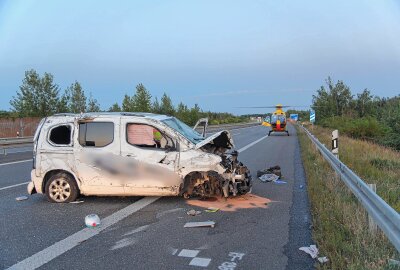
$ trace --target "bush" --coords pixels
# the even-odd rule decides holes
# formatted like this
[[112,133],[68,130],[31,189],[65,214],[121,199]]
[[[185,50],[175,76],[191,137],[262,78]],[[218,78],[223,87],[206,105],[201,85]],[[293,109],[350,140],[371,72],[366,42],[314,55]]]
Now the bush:
[[336,117],[326,118],[319,123],[324,127],[337,129],[341,132],[355,138],[373,141],[377,142],[381,141],[382,137],[385,137],[388,132],[388,128],[384,124],[379,122],[374,118],[370,117],[360,118]]

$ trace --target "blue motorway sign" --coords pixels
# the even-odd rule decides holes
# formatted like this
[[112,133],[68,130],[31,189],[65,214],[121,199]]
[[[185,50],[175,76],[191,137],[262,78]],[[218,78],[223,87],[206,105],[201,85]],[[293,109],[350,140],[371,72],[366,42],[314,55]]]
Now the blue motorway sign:
[[294,121],[298,121],[298,114],[290,114],[290,119]]

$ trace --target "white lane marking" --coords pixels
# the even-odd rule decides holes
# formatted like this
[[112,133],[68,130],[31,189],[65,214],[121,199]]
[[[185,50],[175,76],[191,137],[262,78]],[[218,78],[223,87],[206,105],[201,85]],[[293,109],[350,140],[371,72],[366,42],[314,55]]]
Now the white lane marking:
[[28,184],[30,182],[26,182],[22,183],[13,185],[0,188],[0,192],[2,190],[4,190],[15,187]]
[[198,253],[199,255],[200,250],[194,250],[186,249],[182,249],[178,255],[176,256],[180,257],[191,258],[193,259],[189,262],[189,265],[194,266],[203,267],[207,267],[210,263],[212,259],[210,258],[205,258],[197,257]]
[[209,258],[204,258],[197,257],[193,258],[190,262],[189,265],[193,266],[204,267],[208,267],[209,263],[210,265],[211,259]]
[[115,245],[114,246],[110,248],[110,250],[114,250],[119,249],[132,245],[136,243],[136,240],[133,238],[124,238],[124,239],[117,241]]
[[244,253],[234,252],[230,252],[228,256],[231,257],[230,261],[226,261],[221,264],[218,268],[220,270],[233,270],[239,265],[237,264],[239,263],[235,262],[237,258],[239,262],[243,257],[245,255]]
[[242,152],[253,146],[263,140],[269,136],[267,135],[263,137],[243,147],[236,151],[241,152]]
[[137,233],[138,232],[140,232],[148,228],[149,226],[150,225],[146,225],[139,227],[131,231],[124,234],[123,236],[126,236]]
[[159,199],[161,197],[146,197],[118,211],[103,219],[102,223],[99,227],[91,228],[86,228],[81,230],[54,244],[8,268],[9,270],[24,269],[35,269],[45,264],[66,252],[77,246],[82,242],[87,240],[97,235],[102,231],[143,208]]
[[193,258],[197,256],[200,251],[198,250],[194,250],[182,249],[180,253],[177,255],[180,257],[186,257]]
[[18,161],[6,163],[0,163],[0,166],[10,165],[15,164],[27,162],[32,161],[32,159],[30,159],[26,160]]

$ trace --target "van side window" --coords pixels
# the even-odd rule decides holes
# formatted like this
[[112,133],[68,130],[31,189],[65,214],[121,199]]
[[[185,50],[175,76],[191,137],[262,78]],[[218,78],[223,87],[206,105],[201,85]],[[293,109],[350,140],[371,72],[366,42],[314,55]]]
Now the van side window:
[[114,138],[114,124],[110,122],[90,122],[86,123],[79,123],[79,142],[82,146],[89,147],[103,147],[108,145],[112,143]]
[[56,145],[70,145],[71,143],[71,127],[68,125],[60,125],[62,126],[58,126],[51,129],[49,138],[50,142]]
[[167,136],[163,134],[157,129],[149,125],[143,124],[137,124],[131,123],[127,124],[126,131],[127,142],[132,145],[140,147],[149,147],[165,149],[172,148],[174,147],[173,141]]

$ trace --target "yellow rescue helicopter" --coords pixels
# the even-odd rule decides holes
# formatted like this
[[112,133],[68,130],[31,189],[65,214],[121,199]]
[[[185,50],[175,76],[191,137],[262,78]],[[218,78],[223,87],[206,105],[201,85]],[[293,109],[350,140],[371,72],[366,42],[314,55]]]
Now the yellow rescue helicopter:
[[[269,135],[273,132],[285,132],[289,137],[289,133],[286,127],[287,127],[287,122],[286,115],[282,108],[288,107],[290,106],[283,106],[282,104],[278,104],[275,106],[276,110],[272,113],[271,117],[267,116],[264,120],[262,124],[264,126],[272,127],[268,134]],[[274,108],[272,107],[263,107],[266,108]]]
[[283,106],[282,104],[278,104],[274,106],[268,106],[246,107],[238,107],[241,108],[275,108],[275,110],[272,114],[271,116],[267,116],[264,120],[262,124],[264,126],[271,127],[271,129],[268,134],[269,136],[272,132],[285,133],[289,136],[289,133],[287,129],[287,121],[286,114],[283,110],[283,108],[296,107],[310,107],[308,106]]

